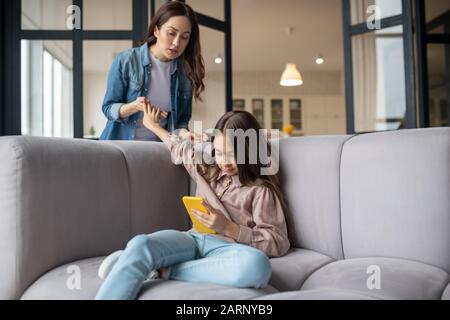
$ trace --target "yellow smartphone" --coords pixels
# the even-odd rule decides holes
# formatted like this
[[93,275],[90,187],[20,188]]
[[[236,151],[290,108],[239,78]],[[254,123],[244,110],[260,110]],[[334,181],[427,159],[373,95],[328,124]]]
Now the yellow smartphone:
[[203,199],[200,197],[184,196],[182,199],[187,211],[196,230],[202,233],[209,233],[214,234],[218,233],[216,231],[205,226],[193,216],[191,210],[194,208],[204,213],[205,214],[209,214],[208,210],[203,206]]

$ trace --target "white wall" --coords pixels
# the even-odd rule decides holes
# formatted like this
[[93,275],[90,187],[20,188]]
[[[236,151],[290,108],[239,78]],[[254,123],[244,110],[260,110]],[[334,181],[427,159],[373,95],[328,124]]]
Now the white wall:
[[193,107],[192,116],[190,124],[190,129],[193,130],[193,121],[202,121],[202,129],[205,130],[209,128],[213,128],[218,119],[225,113],[225,89],[223,73],[208,73],[206,79],[204,80],[205,86],[205,90],[202,96],[203,102],[197,102],[193,99]]
[[84,132],[84,136],[90,136],[89,131],[92,125],[96,131],[95,137],[99,137],[105,127],[107,119],[102,112],[102,103],[106,91],[107,75],[104,73],[99,73],[85,72],[83,79],[84,86],[83,87],[83,94]]
[[[265,127],[270,129],[271,125],[270,99],[283,99],[283,116],[284,124],[289,124],[289,99],[302,99],[302,114],[303,130],[294,134],[312,135],[335,134],[346,134],[345,111],[345,99],[343,87],[343,75],[339,72],[303,72],[304,84],[299,87],[292,88],[280,87],[279,82],[280,74],[267,72],[258,73],[246,72],[233,74],[233,93],[234,99],[246,99],[246,110],[251,112],[251,99],[256,98],[264,98],[265,116]],[[209,73],[205,82],[206,89],[203,95],[204,103],[193,103],[193,114],[190,128],[193,129],[192,120],[203,120],[203,129],[213,127],[218,119],[225,111],[224,98],[225,94],[224,79],[223,73]]]
[[[302,118],[303,130],[294,134],[310,135],[341,134],[346,134],[345,113],[345,98],[343,92],[343,79],[341,73],[313,73],[303,72],[304,85],[294,88],[281,87],[278,83],[279,75],[275,73],[236,73],[233,78],[233,94],[235,99],[246,99],[246,110],[251,112],[251,98],[264,98],[265,114],[265,128],[270,128],[271,119],[270,104],[270,99],[283,99],[284,115],[284,124],[289,123],[289,99],[302,99]],[[202,96],[203,102],[193,102],[193,110],[190,128],[193,129],[193,121],[201,119],[203,129],[212,128],[220,117],[225,111],[225,90],[223,73],[209,73],[205,80],[206,89]],[[90,127],[95,126],[96,136],[100,135],[106,124],[106,119],[102,112],[101,107],[106,89],[106,73],[86,72],[84,76],[84,134],[88,136]]]

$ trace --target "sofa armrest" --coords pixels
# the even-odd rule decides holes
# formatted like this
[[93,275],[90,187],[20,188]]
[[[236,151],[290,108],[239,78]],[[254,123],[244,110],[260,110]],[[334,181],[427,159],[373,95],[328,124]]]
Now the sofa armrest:
[[[187,175],[170,162],[170,155],[162,144],[128,142],[120,144],[74,139],[14,136],[0,138],[0,241],[0,255],[2,259],[0,266],[0,299],[18,299],[28,286],[44,273],[60,265],[81,259],[105,255],[122,248],[134,234],[149,232],[163,228],[188,229],[188,220],[177,201],[182,194],[187,194]],[[164,182],[162,177],[166,175],[168,179]]]

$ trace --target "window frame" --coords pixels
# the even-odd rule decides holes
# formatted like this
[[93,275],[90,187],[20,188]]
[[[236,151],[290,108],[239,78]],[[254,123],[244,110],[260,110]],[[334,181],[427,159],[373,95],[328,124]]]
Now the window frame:
[[[412,0],[402,0],[402,14],[383,18],[374,22],[380,23],[381,29],[402,25],[403,29],[403,40],[405,71],[405,102],[406,108],[404,128],[417,128],[416,104],[415,85],[414,60],[413,33],[412,4]],[[346,111],[347,134],[364,133],[366,132],[355,132],[354,103],[353,69],[352,37],[366,33],[375,32],[368,28],[365,22],[353,25],[351,22],[351,15],[350,0],[342,0],[343,20],[344,46],[345,85]]]
[[[22,7],[22,0],[1,0],[0,5],[0,18],[4,21],[5,29],[0,32],[0,46],[7,48],[0,51],[1,64],[0,65],[0,79],[3,84],[0,87],[0,135],[21,135],[21,44],[21,40],[68,40],[72,41],[73,77],[73,138],[84,138],[83,111],[83,40],[131,40],[136,47],[147,30],[149,21],[149,4],[151,16],[155,14],[155,0],[132,0],[132,30],[83,30],[83,0],[72,0],[72,5],[80,7],[81,17],[81,24],[80,29],[68,30],[34,30],[22,29],[21,23]],[[205,15],[197,13],[198,20],[201,25],[225,32],[225,72],[226,76],[225,87],[226,111],[230,111],[232,106],[232,87],[231,14],[231,0],[223,0],[224,7],[225,21],[221,21]]]

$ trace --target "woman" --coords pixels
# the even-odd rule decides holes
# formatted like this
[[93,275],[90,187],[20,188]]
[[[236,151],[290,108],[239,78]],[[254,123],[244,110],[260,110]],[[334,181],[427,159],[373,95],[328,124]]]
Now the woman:
[[[152,279],[156,269],[161,271],[160,278],[238,287],[263,288],[267,286],[272,272],[269,257],[279,257],[287,253],[290,247],[285,216],[287,209],[276,175],[263,175],[261,169],[267,167],[262,160],[263,155],[257,150],[267,142],[256,119],[250,113],[243,111],[228,112],[220,118],[215,127],[217,134],[212,137],[214,163],[207,165],[196,155],[194,146],[189,140],[168,132],[159,125],[161,111],[146,105],[144,120],[144,124],[155,132],[170,150],[173,162],[182,164],[197,184],[197,195],[202,197],[210,214],[206,215],[193,209],[193,215],[205,226],[216,231],[217,234],[203,234],[194,229],[184,232],[173,230],[164,230],[146,235],[138,235],[129,241],[124,251],[118,251],[105,259],[101,269],[109,270],[104,276],[105,280],[96,296],[96,299],[136,299],[146,278]],[[256,132],[257,142],[252,146],[245,142],[243,148],[238,147],[237,137],[232,134],[239,132]],[[251,163],[247,160],[242,163],[238,159],[250,159],[253,151],[257,156],[257,163]],[[243,157],[238,157],[238,152],[244,152]]]
[[156,135],[144,126],[142,122],[144,108],[147,102],[161,110],[161,126],[171,132],[181,128],[182,133],[188,129],[188,125],[192,112],[192,95],[197,100],[201,100],[200,95],[204,90],[204,85],[203,81],[205,73],[203,60],[201,53],[198,22],[195,14],[191,7],[181,2],[175,1],[163,4],[152,20],[147,33],[140,47],[127,50],[119,54],[114,60],[109,73],[107,89],[102,107],[103,112],[108,120],[100,140],[128,140],[161,141]]

